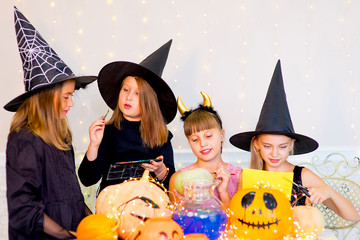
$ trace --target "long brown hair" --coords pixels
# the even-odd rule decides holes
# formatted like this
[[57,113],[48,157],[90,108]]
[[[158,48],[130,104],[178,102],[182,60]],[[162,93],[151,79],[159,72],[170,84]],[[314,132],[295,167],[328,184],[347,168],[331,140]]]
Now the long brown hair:
[[40,137],[46,144],[52,145],[61,150],[69,150],[72,142],[72,135],[66,118],[61,119],[61,91],[62,87],[66,81],[58,83],[43,89],[26,99],[19,108],[12,119],[9,135],[14,132],[18,132],[23,129],[28,128],[30,132]]
[[[156,94],[152,87],[146,81],[140,77],[135,77],[138,86],[139,94],[140,117],[141,121],[139,129],[143,143],[144,145],[152,148],[155,147],[160,146],[167,142],[168,136],[168,131],[165,120],[161,112],[160,107],[158,103],[158,99]],[[117,129],[121,130],[120,125],[123,118],[123,115],[119,108],[118,104],[112,116],[106,124],[113,124]],[[122,89],[124,81],[120,87]]]

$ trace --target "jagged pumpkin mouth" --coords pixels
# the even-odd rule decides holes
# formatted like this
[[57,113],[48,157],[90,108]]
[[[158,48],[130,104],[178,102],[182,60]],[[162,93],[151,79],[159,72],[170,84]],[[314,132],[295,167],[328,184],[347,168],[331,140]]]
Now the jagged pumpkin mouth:
[[259,223],[251,222],[247,222],[243,220],[238,218],[238,221],[248,226],[248,228],[252,227],[253,229],[255,228],[259,229],[261,228],[266,229],[266,228],[270,229],[271,226],[275,224],[278,225],[278,223],[281,221],[277,219],[276,220],[275,222],[260,223],[258,222]]

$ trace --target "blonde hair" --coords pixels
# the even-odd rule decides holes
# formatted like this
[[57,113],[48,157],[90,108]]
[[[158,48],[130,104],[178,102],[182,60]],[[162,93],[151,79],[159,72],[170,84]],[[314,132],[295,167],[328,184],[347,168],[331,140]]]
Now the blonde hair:
[[198,132],[209,129],[218,128],[220,131],[222,128],[220,122],[220,116],[205,110],[199,109],[194,111],[185,119],[184,124],[184,132],[186,137],[188,137],[192,134],[196,132]]
[[[141,120],[139,129],[143,143],[146,146],[153,148],[159,146],[161,146],[167,142],[168,136],[168,131],[165,120],[160,109],[157,96],[155,92],[151,86],[145,80],[140,77],[134,77],[136,80],[138,86],[139,94],[140,118]],[[117,129],[121,130],[120,124],[123,119],[123,115],[119,108],[118,104],[111,118],[106,124],[110,124],[114,125]],[[122,89],[124,80],[119,88]]]
[[[262,134],[255,136],[254,136],[251,141],[250,146],[251,157],[250,162],[250,167],[251,169],[266,170],[265,167],[265,162],[261,156],[261,155],[258,149],[256,149],[254,142],[254,140],[258,139],[258,137]],[[293,155],[295,146],[293,146],[293,147],[289,153],[289,155]],[[290,137],[289,137],[289,138],[293,139]],[[285,134],[284,136],[286,136]],[[294,142],[294,139],[293,140]]]
[[66,81],[44,88],[24,101],[15,114],[11,123],[9,135],[14,132],[18,132],[23,129],[27,128],[29,131],[38,136],[46,143],[54,146],[60,150],[70,150],[70,146],[72,142],[72,135],[66,118],[61,119],[61,90],[63,85]]
[[259,152],[259,150],[257,150],[254,144],[254,140],[257,139],[257,136],[254,136],[251,141],[250,146],[251,157],[250,162],[250,168],[252,169],[265,170],[265,166],[264,161],[261,156]]

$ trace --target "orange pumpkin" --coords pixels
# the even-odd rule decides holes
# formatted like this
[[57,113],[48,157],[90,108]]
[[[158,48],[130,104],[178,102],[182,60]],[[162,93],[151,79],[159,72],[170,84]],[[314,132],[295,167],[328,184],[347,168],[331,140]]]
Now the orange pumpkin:
[[136,237],[135,236],[135,240],[157,240],[161,239],[172,240],[179,240],[183,239],[184,234],[182,229],[179,224],[178,224],[173,220],[170,218],[152,218],[148,220],[140,227]]
[[192,234],[188,234],[184,236],[184,239],[189,240],[209,240],[209,238],[204,234],[198,233],[194,233]]
[[118,239],[117,231],[117,227],[115,221],[102,214],[91,214],[84,218],[79,224],[77,228],[76,237],[77,235],[77,240],[113,240]]
[[129,181],[114,185],[109,186],[102,190],[99,195],[96,202],[96,213],[112,215],[119,221],[118,228],[118,234],[122,239],[133,240],[137,233],[139,225],[150,218],[159,217],[171,217],[171,213],[168,207],[170,201],[166,193],[157,185],[152,181],[149,180],[149,171],[145,170],[141,179]]
[[292,233],[294,237],[306,237],[311,235],[312,236],[316,237],[324,228],[325,221],[323,216],[319,209],[315,207],[311,206],[295,206],[293,209],[293,216],[294,222],[293,233]]
[[263,188],[249,188],[238,191],[233,197],[230,203],[230,225],[236,236],[241,239],[255,239],[270,240],[280,239],[290,233],[292,225],[292,210],[290,202],[283,193],[275,189]]

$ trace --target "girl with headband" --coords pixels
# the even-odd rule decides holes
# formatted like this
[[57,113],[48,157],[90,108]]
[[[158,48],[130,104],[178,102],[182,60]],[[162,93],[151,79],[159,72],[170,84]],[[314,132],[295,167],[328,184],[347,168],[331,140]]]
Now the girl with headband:
[[221,181],[214,191],[215,195],[221,200],[225,207],[228,207],[232,197],[241,187],[240,173],[242,172],[242,168],[234,166],[223,161],[222,156],[222,147],[224,140],[225,131],[222,126],[222,122],[220,116],[212,107],[211,101],[209,97],[205,92],[201,92],[203,99],[203,104],[197,108],[192,110],[187,109],[179,96],[178,101],[178,109],[184,122],[184,132],[189,142],[191,148],[196,158],[196,162],[178,171],[171,177],[169,191],[174,193],[177,198],[172,201],[177,201],[183,197],[175,190],[175,180],[178,174],[183,171],[195,168],[202,168],[207,170],[213,175],[214,179],[219,179]]

